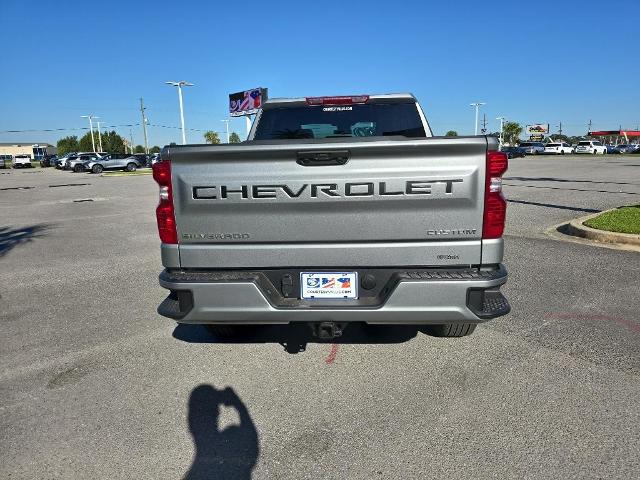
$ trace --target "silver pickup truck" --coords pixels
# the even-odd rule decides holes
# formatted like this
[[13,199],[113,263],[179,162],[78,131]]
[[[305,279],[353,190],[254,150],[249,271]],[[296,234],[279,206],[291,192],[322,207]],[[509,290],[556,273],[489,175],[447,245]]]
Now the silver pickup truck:
[[501,191],[501,178],[507,168],[507,158],[493,137],[434,137],[419,104],[411,94],[269,99],[258,114],[247,141],[239,144],[166,146],[153,172],[161,191],[157,214],[163,269],[159,284],[170,291],[157,312],[180,323],[207,324],[214,328],[253,324],[281,324],[306,321],[320,338],[336,338],[350,322],[421,325],[434,335],[456,337],[470,334],[478,323],[509,313],[510,305],[499,290],[508,277],[502,262],[506,204]]

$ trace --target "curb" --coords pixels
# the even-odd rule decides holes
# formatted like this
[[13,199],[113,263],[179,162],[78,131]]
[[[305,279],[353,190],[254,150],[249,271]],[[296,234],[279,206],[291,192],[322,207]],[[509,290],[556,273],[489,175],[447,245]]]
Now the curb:
[[640,247],[640,235],[605,231],[591,228],[582,223],[606,212],[617,210],[618,209],[610,209],[573,220],[566,224],[567,232],[571,235],[603,243],[608,243],[630,245]]

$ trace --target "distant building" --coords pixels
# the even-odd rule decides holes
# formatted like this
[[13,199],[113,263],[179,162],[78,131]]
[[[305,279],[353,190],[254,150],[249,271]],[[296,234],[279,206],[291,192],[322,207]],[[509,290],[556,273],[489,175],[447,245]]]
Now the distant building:
[[47,143],[14,142],[10,142],[8,143],[0,143],[0,155],[10,155],[15,157],[17,155],[29,155],[33,160],[37,160],[46,155],[57,154],[57,147]]

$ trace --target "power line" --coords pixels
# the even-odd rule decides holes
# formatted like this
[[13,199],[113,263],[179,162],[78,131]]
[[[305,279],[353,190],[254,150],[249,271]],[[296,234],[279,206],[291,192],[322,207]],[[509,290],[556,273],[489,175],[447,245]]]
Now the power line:
[[[41,129],[8,130],[1,130],[0,134],[9,133],[23,133],[46,132],[73,131],[87,131],[91,129],[88,127],[69,127],[65,128]],[[112,128],[133,127],[140,126],[140,123],[134,123],[130,124],[108,125],[102,127],[106,129]],[[182,127],[154,124],[150,124],[146,125],[154,127],[175,129],[179,129]],[[189,128],[185,130],[202,132],[209,131],[206,129],[199,129]],[[223,131],[218,131],[215,133],[226,133]]]
[[[0,131],[0,134],[5,133],[19,133],[42,132],[70,131],[79,130],[91,130],[87,127],[70,127],[68,128],[42,129],[37,129],[15,130],[6,130]],[[140,124],[125,124],[121,125],[109,125],[103,128],[109,128],[130,127],[137,126]]]

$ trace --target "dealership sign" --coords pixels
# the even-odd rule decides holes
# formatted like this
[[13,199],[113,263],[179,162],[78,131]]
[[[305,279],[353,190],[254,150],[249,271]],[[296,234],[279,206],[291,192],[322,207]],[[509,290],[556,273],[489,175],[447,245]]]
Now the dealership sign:
[[526,133],[530,135],[539,135],[548,134],[549,132],[549,124],[533,124],[531,125],[527,125],[526,128]]
[[229,108],[230,116],[239,116],[255,114],[262,106],[267,99],[267,95],[268,89],[264,88],[256,88],[234,93],[229,95]]

